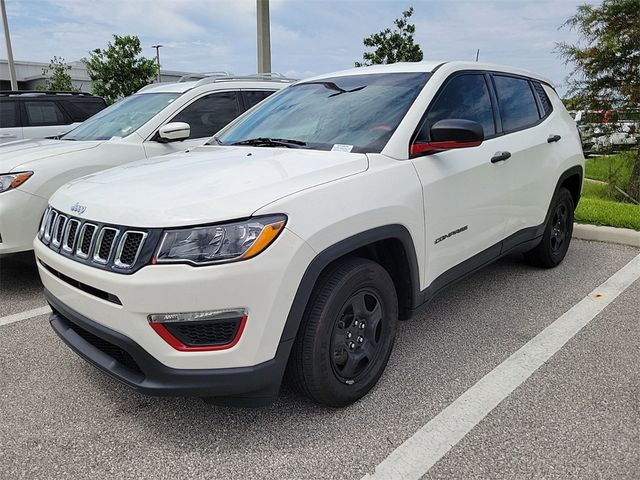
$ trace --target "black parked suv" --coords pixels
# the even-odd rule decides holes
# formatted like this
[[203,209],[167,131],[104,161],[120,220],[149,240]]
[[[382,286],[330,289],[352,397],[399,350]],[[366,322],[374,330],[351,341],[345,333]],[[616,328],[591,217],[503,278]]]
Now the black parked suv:
[[41,138],[59,135],[68,131],[77,125],[108,106],[104,99],[87,93],[79,92],[23,91],[0,91],[0,143],[22,139]]

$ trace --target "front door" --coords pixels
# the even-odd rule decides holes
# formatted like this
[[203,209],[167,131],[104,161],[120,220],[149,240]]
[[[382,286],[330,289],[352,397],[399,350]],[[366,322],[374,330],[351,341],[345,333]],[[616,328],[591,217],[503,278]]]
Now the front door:
[[504,161],[491,161],[497,154],[506,149],[505,139],[496,135],[496,124],[495,111],[488,85],[489,77],[482,72],[460,73],[448,80],[428,109],[416,141],[429,141],[429,132],[432,125],[442,119],[463,119],[475,121],[483,126],[485,139],[480,146],[448,150],[415,158],[413,162],[423,187],[423,194],[426,230],[426,263],[427,285],[455,266],[481,253],[480,260],[486,261],[500,254],[500,243],[503,238],[507,220],[509,175]]

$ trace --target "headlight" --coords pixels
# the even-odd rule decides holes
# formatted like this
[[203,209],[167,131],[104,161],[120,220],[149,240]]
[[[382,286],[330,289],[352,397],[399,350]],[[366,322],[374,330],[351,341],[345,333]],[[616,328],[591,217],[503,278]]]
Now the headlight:
[[166,231],[154,258],[153,263],[187,262],[199,265],[246,259],[254,257],[267,248],[276,238],[283,229],[286,222],[286,215],[272,215],[261,217],[255,217],[248,220],[235,223]]
[[17,187],[24,183],[28,179],[33,175],[33,172],[24,172],[5,174],[0,174],[0,193],[4,192]]

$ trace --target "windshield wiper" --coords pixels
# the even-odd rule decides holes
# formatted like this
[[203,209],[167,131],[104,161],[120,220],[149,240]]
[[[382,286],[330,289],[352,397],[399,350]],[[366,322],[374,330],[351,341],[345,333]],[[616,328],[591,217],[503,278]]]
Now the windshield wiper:
[[257,137],[259,138],[254,138],[236,142],[231,144],[233,146],[245,145],[250,146],[283,147],[290,148],[298,148],[306,146],[306,142],[298,140],[286,139],[275,138]]
[[359,91],[365,89],[366,85],[354,88],[350,90],[347,90],[343,88],[338,86],[335,82],[308,82],[308,84],[319,84],[323,85],[327,89],[336,91],[336,93],[329,95],[329,99],[330,98],[347,93],[351,93]]

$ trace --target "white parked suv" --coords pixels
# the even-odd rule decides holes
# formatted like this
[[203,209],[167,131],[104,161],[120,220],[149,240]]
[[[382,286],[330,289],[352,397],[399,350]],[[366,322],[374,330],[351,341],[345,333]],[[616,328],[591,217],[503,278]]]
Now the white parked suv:
[[0,254],[31,250],[42,214],[46,208],[49,197],[62,185],[76,178],[128,162],[185,150],[201,144],[236,117],[276,91],[291,83],[290,79],[274,75],[239,77],[217,75],[194,81],[153,84],[145,87],[135,94],[105,109],[58,139],[31,140],[0,145]]
[[527,71],[477,63],[400,63],[356,69],[316,77],[285,88],[223,129],[207,145],[182,153],[137,162],[78,180],[59,189],[53,196],[34,245],[45,294],[53,310],[50,324],[67,345],[95,366],[142,392],[160,395],[192,395],[235,404],[259,404],[275,399],[285,372],[302,392],[323,405],[344,406],[364,396],[380,378],[392,349],[399,319],[405,319],[443,288],[507,253],[521,251],[535,265],[552,268],[563,260],[571,239],[574,209],[580,197],[584,162],[577,128],[548,80]]

